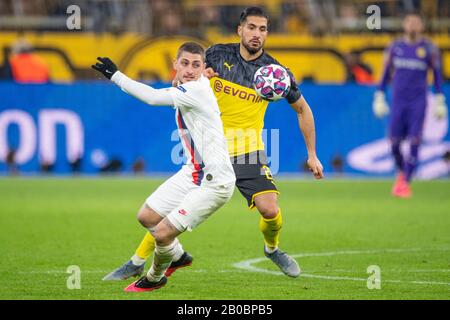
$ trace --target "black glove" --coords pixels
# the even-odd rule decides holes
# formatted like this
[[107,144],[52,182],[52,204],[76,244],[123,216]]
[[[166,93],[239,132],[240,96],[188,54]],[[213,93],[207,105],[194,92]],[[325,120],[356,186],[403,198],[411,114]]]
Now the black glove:
[[91,66],[94,69],[102,73],[106,78],[111,79],[111,78],[116,71],[118,71],[117,67],[109,58],[105,57],[97,57],[98,62],[96,64]]

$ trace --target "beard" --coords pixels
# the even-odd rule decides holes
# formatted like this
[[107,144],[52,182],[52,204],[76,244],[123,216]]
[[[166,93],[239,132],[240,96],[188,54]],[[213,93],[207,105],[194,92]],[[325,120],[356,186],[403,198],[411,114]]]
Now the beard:
[[253,55],[257,53],[259,51],[260,51],[263,46],[263,45],[258,46],[260,47],[255,48],[250,46],[249,43],[243,43],[243,45],[250,54]]

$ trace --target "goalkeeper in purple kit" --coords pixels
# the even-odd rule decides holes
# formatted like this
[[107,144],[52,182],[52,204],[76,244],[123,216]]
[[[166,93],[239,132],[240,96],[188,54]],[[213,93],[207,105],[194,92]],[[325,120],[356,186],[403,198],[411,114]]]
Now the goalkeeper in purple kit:
[[[435,115],[439,120],[447,116],[447,107],[441,89],[442,80],[441,76],[439,51],[431,42],[423,38],[422,34],[424,25],[421,17],[416,14],[407,14],[403,21],[404,37],[393,42],[387,50],[384,73],[380,84],[374,96],[373,109],[375,115],[380,118],[388,114],[390,110],[385,98],[384,92],[389,80],[392,79],[392,103],[389,135],[391,142],[391,148],[398,174],[392,190],[392,195],[397,197],[408,198],[412,195],[410,184],[415,170],[418,164],[418,156],[427,104],[427,76],[429,68],[433,71],[435,95]],[[409,154],[404,156],[401,151],[400,145],[404,140],[408,140],[410,145]]]

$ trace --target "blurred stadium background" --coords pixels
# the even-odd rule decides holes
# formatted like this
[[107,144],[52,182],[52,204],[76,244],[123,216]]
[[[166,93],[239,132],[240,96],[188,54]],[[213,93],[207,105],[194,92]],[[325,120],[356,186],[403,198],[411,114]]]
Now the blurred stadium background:
[[[412,10],[420,12],[426,19],[427,34],[441,50],[443,76],[446,82],[444,93],[450,97],[450,2],[442,0],[355,1],[269,0],[249,1],[221,0],[31,0],[0,0],[0,152],[0,172],[25,173],[45,172],[62,173],[131,172],[156,174],[176,171],[178,164],[170,162],[170,155],[177,141],[170,141],[172,126],[170,110],[155,110],[151,112],[110,84],[103,81],[89,68],[97,56],[110,56],[128,76],[160,86],[166,85],[172,77],[171,62],[178,46],[188,39],[199,41],[205,45],[239,41],[235,32],[240,12],[246,5],[264,5],[272,19],[266,50],[291,69],[315,113],[317,124],[318,152],[328,174],[392,175],[393,165],[385,138],[387,121],[377,120],[371,113],[372,96],[382,71],[382,55],[385,48],[401,31],[401,15]],[[282,174],[302,173],[306,156],[294,115],[284,101],[271,105],[266,116],[266,129],[280,129],[279,167],[273,170]],[[450,164],[448,151],[450,147],[447,121],[436,122],[431,116],[427,122],[418,175],[422,179],[448,176]],[[368,5],[380,6],[382,18],[381,30],[369,30],[366,25]],[[77,5],[80,10],[80,28],[68,29],[68,19],[74,19],[70,5]],[[28,65],[23,53],[31,50],[34,58]],[[290,148],[291,138],[298,142],[298,148]],[[277,139],[269,131],[267,140]]]

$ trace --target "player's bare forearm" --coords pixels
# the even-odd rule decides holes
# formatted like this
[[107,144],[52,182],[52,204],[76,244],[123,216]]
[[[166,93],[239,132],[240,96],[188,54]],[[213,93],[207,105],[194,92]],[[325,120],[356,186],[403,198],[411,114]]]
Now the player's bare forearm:
[[315,128],[314,117],[311,109],[306,101],[303,96],[291,105],[291,106],[297,113],[299,125],[301,131],[304,138],[307,150],[308,156],[308,165],[316,178],[319,179],[323,178],[323,167],[318,158],[316,152],[316,141]]
[[291,105],[297,113],[299,124],[300,129],[303,135],[307,149],[308,155],[309,157],[316,156],[315,131],[315,126],[313,114],[306,100],[302,96],[299,100]]

